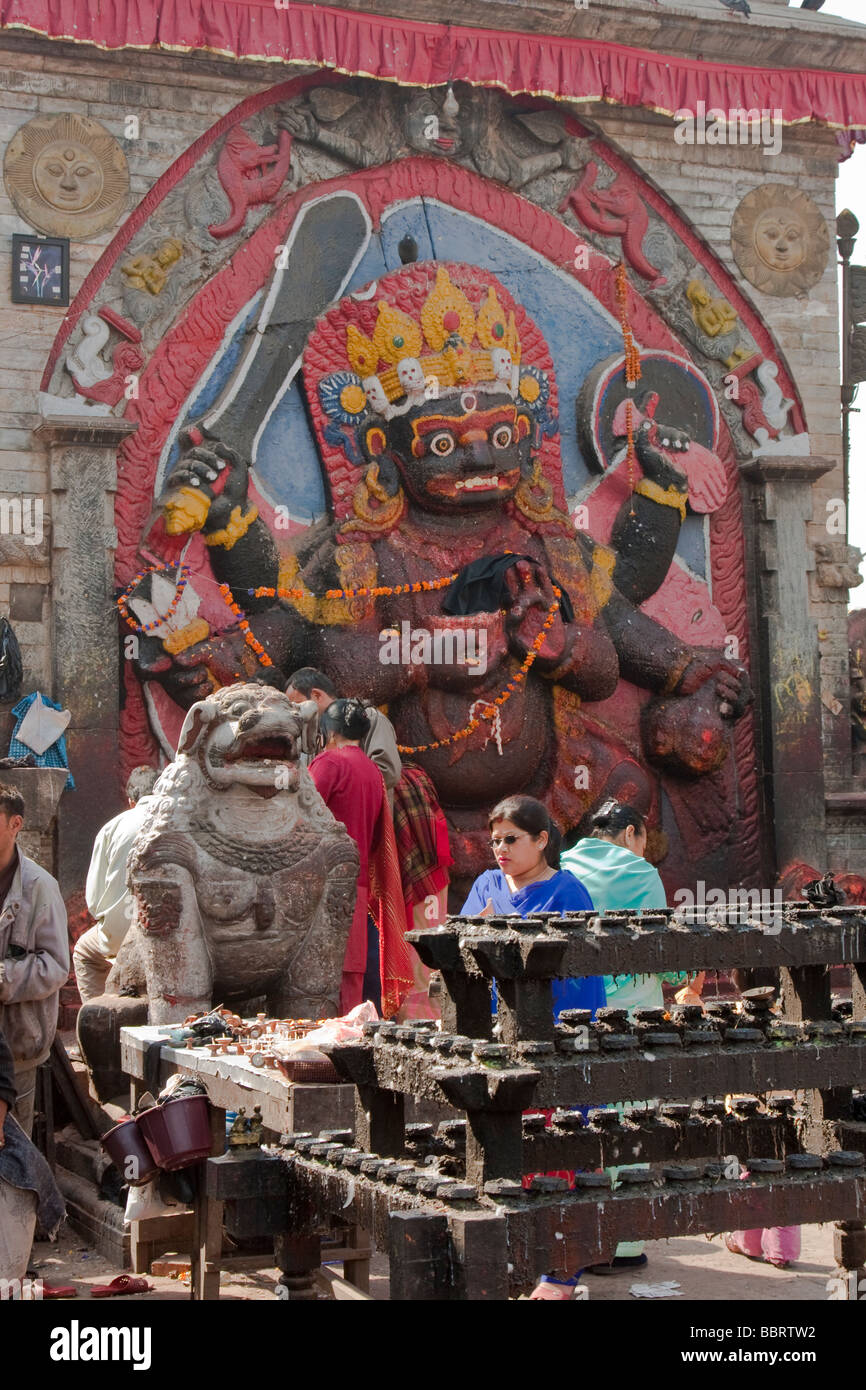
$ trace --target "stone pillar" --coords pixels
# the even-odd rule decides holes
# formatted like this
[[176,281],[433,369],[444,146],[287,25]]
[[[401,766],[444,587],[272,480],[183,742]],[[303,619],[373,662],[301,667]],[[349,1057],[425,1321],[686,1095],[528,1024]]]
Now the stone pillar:
[[808,574],[814,567],[814,554],[807,540],[806,526],[813,516],[812,484],[835,466],[830,458],[767,455],[741,465],[742,475],[750,481],[753,590],[758,651],[756,696],[762,723],[764,796],[773,816],[777,871],[793,860],[802,859],[823,873],[826,867],[825,789],[817,625],[810,615]]
[[54,837],[54,828],[59,806],[67,781],[67,774],[63,769],[37,767],[8,769],[0,772],[0,781],[16,787],[24,799],[24,827],[17,840],[24,854],[55,875],[57,870]]
[[118,773],[118,634],[114,594],[116,456],[123,439],[138,426],[133,422],[107,416],[50,419],[34,430],[34,437],[48,449],[48,470],[52,496],[51,515],[53,698],[73,715],[66,732],[68,754],[77,789],[61,799],[58,827],[58,877],[65,896],[83,886],[94,837],[101,825],[124,807]]

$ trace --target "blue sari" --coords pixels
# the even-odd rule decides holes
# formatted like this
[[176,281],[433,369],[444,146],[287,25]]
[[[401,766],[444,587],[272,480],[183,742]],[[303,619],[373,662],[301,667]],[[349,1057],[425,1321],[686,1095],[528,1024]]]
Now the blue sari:
[[[592,910],[593,904],[586,887],[569,871],[558,871],[549,879],[534,882],[512,894],[502,870],[495,869],[487,871],[476,879],[461,910],[462,915],[473,916],[483,912],[489,901],[497,915],[517,915],[524,917],[533,912],[550,911],[555,912]],[[565,1009],[581,1008],[595,1011],[605,1005],[605,993],[602,977],[577,977],[552,981],[552,993],[555,1019]]]

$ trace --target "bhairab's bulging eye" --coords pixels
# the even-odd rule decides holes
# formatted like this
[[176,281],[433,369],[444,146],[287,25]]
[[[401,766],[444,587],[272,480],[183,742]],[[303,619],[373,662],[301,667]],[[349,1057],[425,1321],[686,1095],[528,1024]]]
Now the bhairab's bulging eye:
[[447,431],[442,431],[432,436],[430,443],[430,451],[439,457],[445,457],[449,455],[453,452],[455,445],[455,440],[451,433]]
[[508,447],[512,443],[513,433],[511,426],[504,425],[496,428],[492,436],[492,442],[495,448],[503,449]]

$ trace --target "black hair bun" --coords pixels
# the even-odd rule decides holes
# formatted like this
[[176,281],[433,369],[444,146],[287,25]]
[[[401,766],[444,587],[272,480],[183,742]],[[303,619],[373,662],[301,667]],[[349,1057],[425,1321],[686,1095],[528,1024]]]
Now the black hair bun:
[[342,713],[342,722],[346,737],[355,740],[364,739],[370,731],[370,719],[363,702],[355,697],[344,699]]

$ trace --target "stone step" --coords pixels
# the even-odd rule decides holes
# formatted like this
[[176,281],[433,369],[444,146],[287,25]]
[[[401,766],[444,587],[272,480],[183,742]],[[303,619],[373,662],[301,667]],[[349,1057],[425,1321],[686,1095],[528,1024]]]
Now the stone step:
[[98,1187],[109,1162],[98,1140],[82,1138],[73,1124],[69,1126],[55,1135],[56,1162],[68,1171],[92,1183]]
[[90,1245],[94,1247],[120,1270],[128,1270],[131,1264],[129,1231],[124,1226],[124,1212],[122,1208],[100,1198],[98,1188],[94,1183],[57,1163],[55,1170],[56,1180],[66,1202],[68,1224]]
[[88,1068],[83,1061],[70,1058],[70,1066],[74,1077],[76,1089],[86,1110],[91,1116],[100,1135],[104,1134],[129,1114],[129,1094],[121,1094],[101,1103],[92,1093]]
[[94,1139],[82,1139],[75,1126],[71,1125],[55,1136],[56,1161],[69,1171],[90,1183],[96,1188],[100,1197],[121,1206],[125,1205],[127,1189],[122,1174],[104,1151],[99,1141]]

